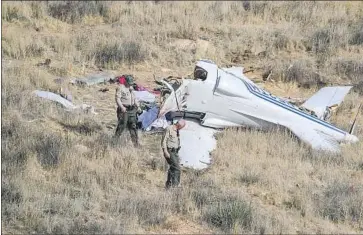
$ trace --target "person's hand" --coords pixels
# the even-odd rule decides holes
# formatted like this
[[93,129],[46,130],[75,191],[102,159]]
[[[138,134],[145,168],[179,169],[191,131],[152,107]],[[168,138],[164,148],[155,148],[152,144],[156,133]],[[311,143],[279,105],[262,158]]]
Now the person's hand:
[[140,107],[137,108],[137,113],[140,114],[142,113],[142,111]]
[[168,150],[164,150],[164,157],[166,158],[170,158],[170,154],[166,151]]
[[126,113],[127,110],[126,109],[124,106],[121,106],[121,111],[124,113]]

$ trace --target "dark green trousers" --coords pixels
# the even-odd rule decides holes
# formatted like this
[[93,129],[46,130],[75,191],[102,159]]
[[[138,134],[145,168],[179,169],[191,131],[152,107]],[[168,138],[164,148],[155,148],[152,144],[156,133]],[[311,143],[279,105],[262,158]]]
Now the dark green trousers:
[[168,190],[168,188],[178,186],[180,182],[180,177],[181,173],[180,166],[180,159],[178,154],[178,150],[173,150],[169,149],[167,150],[170,155],[170,158],[165,158],[169,165],[168,174],[166,184],[165,186]]
[[122,113],[120,108],[118,108],[117,111],[118,124],[116,130],[115,135],[116,137],[120,137],[127,127],[130,133],[131,139],[135,147],[138,147],[139,145],[138,135],[137,130],[137,110],[136,108],[132,108],[128,109],[126,113]]

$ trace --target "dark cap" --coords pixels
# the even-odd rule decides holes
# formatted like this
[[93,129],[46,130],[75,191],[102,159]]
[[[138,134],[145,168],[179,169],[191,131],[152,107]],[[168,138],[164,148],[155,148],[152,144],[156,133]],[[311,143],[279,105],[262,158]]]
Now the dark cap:
[[126,75],[126,79],[125,77],[126,82],[130,85],[134,85],[135,84],[134,81],[133,77],[130,75]]

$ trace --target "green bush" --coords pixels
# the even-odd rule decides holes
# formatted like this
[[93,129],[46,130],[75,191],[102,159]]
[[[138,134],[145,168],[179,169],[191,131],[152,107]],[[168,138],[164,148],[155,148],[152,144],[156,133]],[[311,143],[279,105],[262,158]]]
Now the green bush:
[[58,135],[54,134],[53,134],[42,133],[37,136],[36,135],[35,142],[36,140],[34,147],[37,154],[37,157],[42,166],[47,167],[53,167],[58,165],[60,161],[61,155],[64,148],[65,150],[65,143],[62,137]]
[[363,61],[350,60],[346,60],[342,59],[335,62],[335,69],[338,74],[344,79],[345,79],[357,82],[363,81]]
[[84,16],[89,15],[94,15],[92,16],[99,15],[107,18],[108,12],[108,4],[104,2],[100,1],[67,1],[65,2],[54,2],[48,3],[48,11],[49,15],[65,22],[72,23],[76,23],[81,21]]
[[358,185],[354,186],[344,182],[334,182],[329,185],[325,190],[322,196],[318,202],[318,209],[320,214],[324,217],[335,222],[348,220],[353,221],[361,221],[363,214],[363,194],[361,186]]
[[217,201],[207,207],[203,215],[204,220],[210,224],[221,229],[226,232],[230,232],[235,226],[239,226],[245,229],[250,231],[252,226],[252,209],[250,205],[240,199],[232,197],[222,197]]
[[125,62],[130,64],[139,62],[143,61],[145,57],[145,53],[142,49],[140,44],[137,42],[129,41],[129,42],[109,44],[100,46],[95,50],[94,54],[95,62],[98,66],[105,67],[112,66],[116,64],[123,63]]

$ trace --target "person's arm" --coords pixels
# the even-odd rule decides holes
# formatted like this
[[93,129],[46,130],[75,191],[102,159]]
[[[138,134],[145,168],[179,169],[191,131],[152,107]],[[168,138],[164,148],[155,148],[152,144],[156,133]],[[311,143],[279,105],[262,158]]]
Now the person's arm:
[[131,92],[134,105],[136,106],[138,112],[141,112],[140,104],[138,100],[137,98],[136,100],[136,96],[133,90]]
[[117,106],[121,108],[122,112],[125,112],[126,110],[126,109],[123,105],[121,101],[121,87],[117,87],[115,97],[115,101],[116,99]]
[[169,158],[170,156],[167,150],[167,142],[169,135],[169,128],[167,128],[164,133],[162,139],[161,143],[161,147],[163,151],[165,157]]

